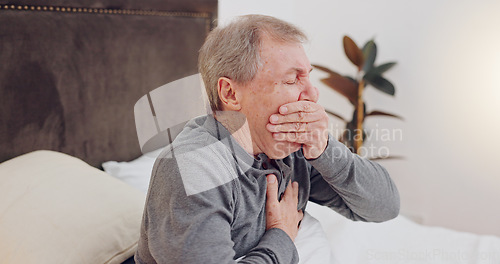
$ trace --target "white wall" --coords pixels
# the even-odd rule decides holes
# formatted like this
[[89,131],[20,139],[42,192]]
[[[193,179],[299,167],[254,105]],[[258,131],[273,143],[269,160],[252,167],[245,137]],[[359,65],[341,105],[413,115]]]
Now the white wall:
[[[368,128],[402,132],[403,138],[387,141],[379,135],[379,140],[371,143],[378,147],[387,146],[391,154],[405,156],[404,160],[382,161],[398,185],[402,198],[402,212],[426,224],[450,227],[460,230],[500,235],[500,173],[497,168],[500,162],[500,97],[500,1],[423,0],[419,1],[380,0],[372,1],[353,0],[349,1],[291,0],[264,1],[220,0],[219,9],[219,23],[225,23],[233,16],[251,13],[272,15],[293,23],[305,31],[311,39],[305,48],[312,63],[325,65],[342,73],[352,75],[355,70],[343,53],[342,36],[347,33],[360,45],[374,36],[379,49],[377,63],[395,60],[399,64],[384,75],[396,85],[396,97],[390,97],[371,88],[367,89],[365,98],[369,109],[378,109],[402,115],[405,120],[378,117],[366,120]],[[320,104],[349,118],[353,109],[346,100],[319,82],[324,74],[314,70],[311,77],[320,90]],[[338,121],[332,120],[332,126],[342,126]]]

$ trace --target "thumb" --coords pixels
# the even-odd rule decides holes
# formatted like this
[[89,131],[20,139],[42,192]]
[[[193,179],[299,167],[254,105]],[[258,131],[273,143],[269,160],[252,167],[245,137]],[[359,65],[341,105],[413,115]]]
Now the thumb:
[[271,202],[271,203],[278,202],[277,194],[278,190],[278,186],[277,184],[276,177],[274,174],[271,174],[267,175],[267,191],[266,195],[268,203]]

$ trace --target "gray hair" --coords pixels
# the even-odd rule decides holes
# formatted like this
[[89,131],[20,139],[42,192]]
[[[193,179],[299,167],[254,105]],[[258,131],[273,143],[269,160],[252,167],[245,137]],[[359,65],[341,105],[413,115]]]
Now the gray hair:
[[306,36],[300,29],[289,23],[273,17],[261,15],[247,15],[239,17],[224,27],[219,26],[209,33],[204,44],[200,50],[198,62],[198,67],[205,85],[212,110],[216,111],[222,108],[218,93],[218,81],[220,77],[226,77],[240,84],[245,84],[253,79],[261,65],[260,61],[259,50],[263,33],[278,41],[287,42],[303,42],[307,40]]

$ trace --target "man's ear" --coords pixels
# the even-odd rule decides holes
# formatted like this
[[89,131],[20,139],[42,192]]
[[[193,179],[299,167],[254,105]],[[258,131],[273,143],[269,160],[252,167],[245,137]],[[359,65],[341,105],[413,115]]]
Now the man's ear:
[[241,108],[240,101],[239,103],[238,98],[236,95],[236,85],[234,81],[228,78],[224,77],[220,77],[218,80],[218,94],[222,104],[224,110],[235,111],[239,111]]

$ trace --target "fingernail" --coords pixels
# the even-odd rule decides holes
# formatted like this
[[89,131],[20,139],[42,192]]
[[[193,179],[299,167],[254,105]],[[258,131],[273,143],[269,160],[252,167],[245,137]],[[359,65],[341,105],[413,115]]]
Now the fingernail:
[[288,110],[286,106],[282,106],[281,108],[280,106],[280,113],[284,114],[284,112],[285,114]]
[[270,121],[273,122],[277,122],[278,121],[278,117],[276,115],[272,115],[270,118]]
[[276,179],[274,175],[268,175],[267,178],[267,182],[269,183],[273,183],[277,180]]

